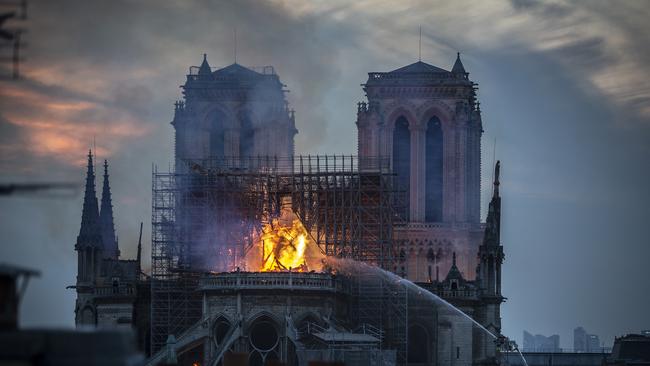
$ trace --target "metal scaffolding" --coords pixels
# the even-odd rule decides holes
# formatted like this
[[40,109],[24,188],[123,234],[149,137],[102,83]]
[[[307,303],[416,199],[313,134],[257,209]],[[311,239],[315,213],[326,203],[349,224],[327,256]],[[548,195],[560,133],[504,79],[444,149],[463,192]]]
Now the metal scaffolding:
[[371,324],[381,330],[385,336],[381,344],[381,349],[391,349],[396,351],[396,364],[405,365],[407,361],[408,337],[408,292],[407,288],[384,277],[378,275],[374,272],[370,272],[360,269],[354,276],[353,288],[356,301],[356,318],[360,324]]
[[[364,159],[361,165],[355,156],[297,156],[290,159],[267,157],[235,158],[221,157],[212,159],[184,160],[175,172],[153,172],[152,227],[152,285],[151,340],[152,352],[156,352],[164,345],[169,334],[178,335],[198,321],[201,315],[201,301],[195,292],[199,274],[206,271],[230,271],[245,267],[246,252],[254,245],[254,233],[259,231],[263,223],[279,215],[283,198],[291,197],[292,207],[323,253],[329,256],[350,258],[388,269],[395,255],[392,242],[394,224],[403,213],[401,191],[397,189],[388,158]],[[359,283],[357,296],[367,299],[359,302],[359,314],[382,314],[380,318],[363,320],[380,328],[399,328],[398,334],[406,337],[406,298],[393,289],[384,288],[378,299],[372,287]],[[388,323],[385,319],[399,319]]]

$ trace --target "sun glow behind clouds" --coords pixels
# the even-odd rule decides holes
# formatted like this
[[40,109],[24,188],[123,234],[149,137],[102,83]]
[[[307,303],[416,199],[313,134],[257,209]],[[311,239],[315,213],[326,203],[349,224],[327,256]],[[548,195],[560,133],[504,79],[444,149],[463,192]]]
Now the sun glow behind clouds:
[[21,141],[7,146],[8,153],[28,153],[36,157],[56,160],[65,164],[80,165],[84,162],[83,152],[96,143],[96,153],[104,157],[109,157],[126,142],[147,135],[151,130],[152,126],[134,114],[103,101],[88,97],[69,95],[58,95],[50,92],[52,87],[30,83],[19,83],[1,82],[0,87],[0,104],[3,110],[3,123],[7,123],[19,128]]

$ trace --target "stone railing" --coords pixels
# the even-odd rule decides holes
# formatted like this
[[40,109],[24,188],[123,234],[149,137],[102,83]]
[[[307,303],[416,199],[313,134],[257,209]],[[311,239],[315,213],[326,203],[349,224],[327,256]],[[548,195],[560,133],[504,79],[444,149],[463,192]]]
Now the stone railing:
[[419,286],[431,292],[444,299],[463,299],[474,300],[478,299],[479,295],[479,290],[471,288],[466,288],[457,290],[443,289],[439,287],[436,283],[418,283],[418,287]]
[[312,291],[323,291],[334,292],[343,291],[343,283],[340,279],[330,274],[324,273],[270,272],[232,272],[216,274],[206,275],[199,280],[199,290],[289,290]]
[[472,230],[481,231],[485,229],[485,223],[476,224],[478,223],[450,223],[434,222],[426,223],[410,222],[399,226],[396,230],[398,231],[403,229],[430,229],[434,228],[439,229],[466,230]]
[[135,288],[131,286],[100,286],[94,288],[93,292],[95,296],[103,297],[118,296],[135,296],[136,292]]
[[457,298],[474,299],[478,298],[478,292],[475,290],[442,290],[440,291],[434,291],[437,295],[443,298]]
[[461,79],[463,78],[446,71],[442,70],[439,72],[375,72],[369,73],[369,80],[392,79],[402,80],[407,79]]

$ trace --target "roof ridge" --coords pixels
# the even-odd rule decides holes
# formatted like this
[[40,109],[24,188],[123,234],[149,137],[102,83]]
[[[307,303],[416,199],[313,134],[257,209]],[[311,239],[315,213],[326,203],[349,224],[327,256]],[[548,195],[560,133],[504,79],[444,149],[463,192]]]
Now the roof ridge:
[[422,61],[418,61],[413,63],[391,71],[388,73],[449,73],[449,71]]
[[213,74],[234,74],[238,72],[241,73],[245,73],[249,74],[253,73],[257,75],[263,76],[264,75],[248,67],[242,65],[235,62],[235,63],[229,65],[214,71]]

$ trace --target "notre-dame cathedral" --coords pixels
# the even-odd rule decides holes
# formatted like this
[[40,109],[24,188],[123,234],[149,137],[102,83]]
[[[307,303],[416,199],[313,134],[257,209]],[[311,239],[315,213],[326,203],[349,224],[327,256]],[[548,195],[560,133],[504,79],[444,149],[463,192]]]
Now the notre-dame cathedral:
[[[247,68],[236,63],[213,71],[205,55],[199,67],[191,67],[183,91],[183,100],[176,102],[172,125],[175,131],[175,168],[170,176],[177,179],[165,189],[181,192],[165,203],[154,197],[152,248],[153,274],[143,274],[140,265],[140,243],[136,260],[119,259],[106,162],[100,210],[96,196],[94,165],[89,153],[81,227],[75,249],[78,253],[76,320],[78,326],[118,326],[135,329],[140,348],[150,357],[148,365],[168,363],[225,365],[235,359],[253,365],[274,364],[307,365],[317,361],[351,365],[365,364],[434,365],[498,365],[500,355],[493,339],[453,311],[408,297],[404,305],[404,323],[377,321],[378,333],[367,333],[354,307],[360,297],[345,285],[333,286],[331,280],[346,282],[331,273],[300,272],[290,267],[279,273],[262,274],[234,259],[218,269],[192,266],[189,259],[206,256],[193,251],[186,228],[205,229],[199,225],[179,227],[180,220],[191,221],[189,205],[207,201],[208,193],[179,189],[180,176],[209,185],[228,186],[228,195],[215,200],[231,200],[242,181],[265,176],[259,193],[269,198],[259,210],[278,212],[290,205],[320,245],[317,224],[311,225],[303,207],[298,209],[297,199],[304,197],[304,173],[300,164],[301,183],[296,183],[295,114],[289,107],[282,82],[272,68]],[[370,72],[363,87],[367,100],[357,104],[358,158],[339,170],[326,170],[317,179],[318,191],[308,209],[318,213],[332,198],[346,200],[358,191],[357,207],[344,203],[326,212],[363,212],[355,218],[372,222],[376,201],[363,195],[367,182],[388,177],[400,198],[399,220],[377,215],[391,224],[382,240],[385,259],[380,266],[447,300],[497,336],[501,331],[501,267],[504,255],[500,240],[499,163],[495,168],[492,197],[485,224],[480,219],[481,152],[482,118],[474,84],[458,56],[450,71],[420,61],[388,72]],[[329,221],[327,234],[368,243],[376,238],[375,233],[348,233]],[[191,292],[169,285],[194,269],[197,275],[184,282]],[[255,246],[242,244],[242,251],[227,249],[223,255],[244,255]],[[157,204],[176,207],[157,216]],[[386,160],[388,169],[378,172],[377,159]],[[313,283],[328,278],[316,293]],[[178,252],[169,243],[182,242]],[[185,317],[180,320],[169,314],[176,312]],[[368,235],[365,242],[354,235]],[[208,160],[220,163],[207,166]]]

